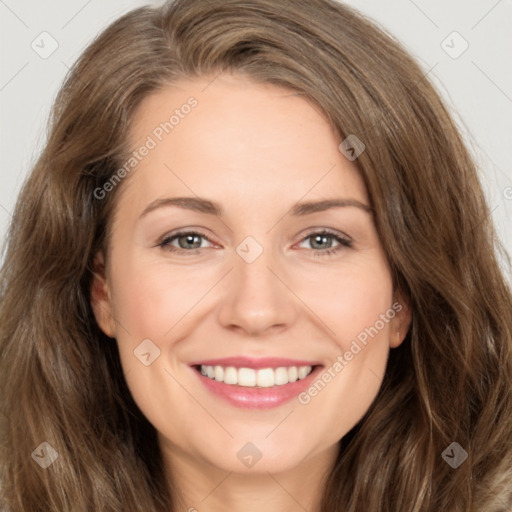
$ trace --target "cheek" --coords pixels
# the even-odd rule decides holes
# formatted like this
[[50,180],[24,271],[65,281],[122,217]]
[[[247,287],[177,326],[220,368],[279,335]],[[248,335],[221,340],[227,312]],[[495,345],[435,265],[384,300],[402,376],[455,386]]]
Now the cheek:
[[[200,302],[203,310],[207,302],[215,296],[206,297],[224,272],[215,265],[196,265],[193,270],[185,265],[170,265],[165,262],[149,262],[136,256],[122,261],[114,270],[115,293],[114,298],[114,316],[135,341],[147,338],[163,341],[174,327],[193,317],[194,309]],[[348,350],[351,341],[373,326],[390,307],[392,300],[392,285],[389,272],[382,258],[372,252],[364,258],[336,267],[323,267],[291,270],[286,278],[298,295],[332,335],[342,350]]]
[[[118,263],[112,271],[114,315],[118,321],[117,340],[121,362],[129,390],[136,403],[148,420],[154,425],[167,431],[172,438],[179,435],[178,426],[192,428],[181,404],[187,404],[187,396],[178,382],[172,377],[176,375],[176,368],[168,357],[169,349],[173,350],[181,336],[180,334],[186,319],[194,315],[186,315],[205,292],[195,287],[207,277],[196,274],[191,282],[192,272],[183,272],[164,264],[153,264],[133,256]],[[177,427],[173,422],[169,422],[168,411],[162,404],[173,404],[173,408],[179,410],[181,420]],[[144,361],[145,354],[149,354],[146,359],[147,366]],[[172,331],[176,323],[178,327]]]
[[162,341],[172,328],[194,309],[195,305],[202,299],[215,282],[215,277],[209,268],[197,268],[193,271],[184,267],[166,265],[165,262],[151,263],[135,258],[116,269],[113,281],[116,283],[116,292],[114,296],[114,306],[115,314],[134,338],[154,338]]
[[380,388],[384,374],[389,352],[389,335],[390,321],[395,315],[392,305],[393,290],[391,277],[383,260],[374,260],[373,264],[351,266],[350,270],[341,270],[337,273],[332,272],[329,278],[317,282],[324,285],[315,295],[311,295],[311,302],[319,313],[323,321],[333,332],[331,338],[335,344],[331,353],[331,363],[325,370],[325,380],[320,376],[300,398],[300,402],[315,411],[314,415],[319,423],[337,425],[329,433],[329,441],[333,442],[340,438],[354,426],[366,412],[375,398]]
[[381,317],[391,310],[393,291],[391,276],[382,261],[376,261],[369,265],[352,265],[327,272],[320,272],[306,282],[303,281],[298,294],[328,329],[341,350],[348,350],[351,341],[372,327],[377,323],[378,330],[386,332],[388,327],[387,321],[382,325]]
[[338,299],[339,309],[339,320],[337,327],[343,340],[365,339],[364,334],[370,331],[375,334],[373,327],[385,334],[387,330],[387,323],[382,324],[381,316],[385,314],[390,309],[392,300],[392,285],[383,275],[380,279],[375,275],[369,275],[365,278],[360,277],[346,282],[345,293]]

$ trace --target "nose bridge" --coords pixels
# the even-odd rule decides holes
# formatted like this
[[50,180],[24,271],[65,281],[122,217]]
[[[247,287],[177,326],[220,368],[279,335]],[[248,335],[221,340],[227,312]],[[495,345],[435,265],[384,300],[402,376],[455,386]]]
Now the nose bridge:
[[220,321],[226,327],[232,327],[236,326],[252,334],[260,333],[272,327],[288,325],[294,320],[294,307],[292,294],[275,274],[279,275],[277,257],[270,248],[265,248],[254,239],[247,237],[236,249],[237,254],[232,255],[234,268],[230,275],[226,293],[220,313]]
[[[270,270],[275,264],[275,256],[271,254],[271,250],[267,248],[254,258],[255,249],[251,247],[246,255],[250,257],[246,260],[245,255],[239,255],[245,249],[241,244],[237,250],[238,256],[235,260],[235,273],[237,280],[237,286],[241,292],[263,298],[262,294],[270,296],[266,298],[268,299],[273,295],[278,284],[276,277]],[[247,248],[247,242],[245,248]]]

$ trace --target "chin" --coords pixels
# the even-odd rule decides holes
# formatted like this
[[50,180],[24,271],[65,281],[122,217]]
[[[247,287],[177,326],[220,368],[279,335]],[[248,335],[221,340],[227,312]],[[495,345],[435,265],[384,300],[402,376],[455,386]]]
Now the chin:
[[269,431],[267,430],[266,434],[257,438],[253,436],[247,436],[243,439],[230,439],[227,444],[218,443],[214,451],[210,450],[206,453],[202,449],[204,458],[208,463],[224,471],[242,474],[262,474],[288,472],[300,466],[312,453],[313,447],[308,445],[302,448],[288,436],[288,442],[282,438],[264,439]]

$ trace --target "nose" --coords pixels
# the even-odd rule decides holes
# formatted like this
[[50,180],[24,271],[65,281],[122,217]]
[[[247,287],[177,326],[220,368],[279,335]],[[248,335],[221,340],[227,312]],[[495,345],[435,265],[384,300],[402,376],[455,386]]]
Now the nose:
[[252,336],[262,335],[279,330],[283,330],[292,325],[297,316],[297,300],[292,291],[287,285],[285,276],[271,256],[270,251],[264,251],[256,261],[248,263],[236,254],[234,258],[234,270],[228,274],[222,305],[219,310],[219,322],[226,328],[245,333]]

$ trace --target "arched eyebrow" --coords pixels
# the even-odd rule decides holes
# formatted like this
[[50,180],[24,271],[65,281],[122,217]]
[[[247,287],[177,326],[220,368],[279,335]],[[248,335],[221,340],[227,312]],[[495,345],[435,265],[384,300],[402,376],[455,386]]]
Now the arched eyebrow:
[[343,198],[338,199],[331,199],[316,201],[298,203],[293,206],[290,213],[293,216],[301,216],[324,211],[334,208],[353,207],[359,208],[366,212],[371,213],[373,208],[355,199]]
[[207,199],[196,197],[175,197],[171,198],[160,198],[155,200],[148,205],[140,215],[139,219],[153,211],[165,207],[177,207],[211,215],[219,216],[223,216],[223,209],[219,204]]
[[[196,197],[174,197],[172,198],[160,198],[155,200],[148,205],[141,214],[139,218],[140,219],[155,210],[164,207],[177,207],[197,212],[221,217],[224,211],[221,205],[213,201],[204,198]],[[369,213],[373,210],[371,207],[355,199],[344,198],[297,203],[291,208],[290,213],[293,216],[303,216],[324,211],[335,208],[350,207],[355,207]]]

